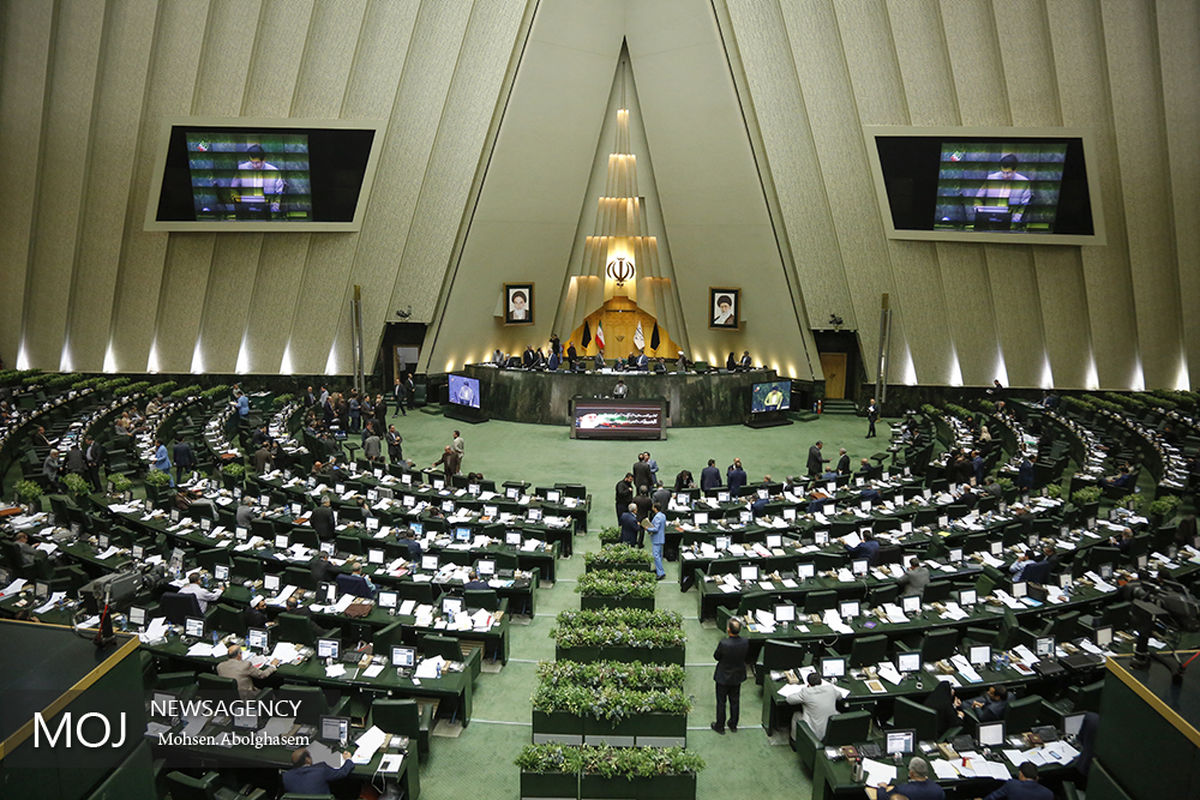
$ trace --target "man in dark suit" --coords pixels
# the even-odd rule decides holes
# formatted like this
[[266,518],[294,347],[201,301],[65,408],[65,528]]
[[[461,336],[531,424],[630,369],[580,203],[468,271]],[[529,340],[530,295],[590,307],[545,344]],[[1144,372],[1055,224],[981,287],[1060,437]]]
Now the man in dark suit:
[[251,599],[249,607],[243,613],[243,617],[246,623],[247,627],[253,627],[262,628],[267,626],[268,621],[266,599],[261,595],[257,595]]
[[320,505],[311,513],[310,523],[322,541],[333,540],[336,522],[334,513],[331,507],[331,501],[328,495],[324,495]]
[[821,456],[822,441],[818,440],[808,451],[807,466],[807,472],[810,477],[819,477],[823,472],[823,465],[826,460]]
[[636,546],[639,535],[642,531],[638,521],[636,504],[632,503],[627,505],[627,510],[620,514],[619,518],[620,536],[620,543],[631,546]]
[[836,467],[836,473],[840,475],[848,475],[850,472],[850,459],[845,448],[840,448],[839,453],[839,458]]
[[714,672],[714,678],[716,689],[717,719],[709,726],[719,734],[724,735],[726,726],[726,697],[729,706],[728,725],[730,731],[736,732],[740,708],[740,687],[746,676],[746,658],[750,641],[740,637],[741,623],[737,618],[731,618],[726,627],[727,637],[719,642],[713,656],[717,662]]
[[396,430],[394,425],[389,425],[386,437],[387,449],[390,462],[394,464],[403,462],[402,444],[403,438],[401,434]]
[[1052,800],[1055,796],[1052,790],[1038,782],[1039,775],[1038,766],[1027,760],[1020,765],[1017,778],[1010,779],[997,789],[988,795],[984,800]]
[[621,515],[633,500],[634,493],[633,474],[628,472],[621,480],[617,482],[615,489],[615,500],[616,514],[619,524]]
[[650,487],[655,483],[653,474],[647,453],[639,453],[638,460],[632,465],[631,472],[634,480],[634,484],[639,487],[643,486]]
[[1017,487],[1024,492],[1028,492],[1032,490],[1034,483],[1035,470],[1034,465],[1038,456],[1035,454],[1026,457],[1021,462],[1018,469]]
[[338,573],[336,569],[329,561],[329,554],[321,550],[318,555],[312,562],[310,566],[310,570],[314,580],[319,584],[323,582],[335,582]]
[[701,471],[700,486],[702,491],[718,488],[722,486],[722,481],[719,469],[715,467],[715,459],[709,459],[706,467]]
[[327,796],[331,793],[330,782],[345,778],[353,771],[354,765],[349,751],[343,752],[343,764],[336,769],[325,763],[314,764],[307,748],[300,748],[292,753],[292,768],[283,773],[282,779],[284,791],[290,794]]
[[430,466],[435,467],[443,464],[445,476],[452,476],[458,474],[460,463],[460,456],[450,445],[446,445],[441,457]]
[[727,483],[731,498],[736,498],[740,490],[746,485],[747,479],[746,473],[739,458],[734,458],[733,462],[727,469]]
[[865,438],[873,438],[877,436],[876,429],[876,423],[879,418],[879,410],[875,398],[871,398],[866,411],[866,415],[869,425],[868,432]]
[[84,440],[85,445],[84,453],[89,479],[93,489],[97,492],[102,491],[100,469],[105,460],[106,452],[102,444],[101,444],[88,435]]
[[196,464],[196,460],[190,445],[179,436],[177,436],[173,449],[173,459],[176,470],[176,483],[180,484],[184,482],[184,474],[189,473]]

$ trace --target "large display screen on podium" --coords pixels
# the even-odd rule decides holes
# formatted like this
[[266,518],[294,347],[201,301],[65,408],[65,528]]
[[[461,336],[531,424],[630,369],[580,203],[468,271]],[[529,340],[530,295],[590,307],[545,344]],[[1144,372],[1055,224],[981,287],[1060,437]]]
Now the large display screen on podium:
[[766,412],[785,411],[790,409],[791,380],[757,383],[753,385],[751,399],[751,413],[757,414]]
[[480,409],[480,385],[477,379],[450,373],[448,377],[448,398],[449,402],[457,405],[476,409]]
[[662,438],[665,417],[663,400],[625,400],[601,398],[577,398],[573,401],[572,438],[625,439],[648,438]]

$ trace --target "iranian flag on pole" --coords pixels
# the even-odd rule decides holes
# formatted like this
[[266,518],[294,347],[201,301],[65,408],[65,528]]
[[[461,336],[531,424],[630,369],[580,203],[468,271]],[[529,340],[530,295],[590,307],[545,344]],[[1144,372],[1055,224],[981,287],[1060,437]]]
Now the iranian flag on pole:
[[605,342],[604,333],[602,328],[602,324],[598,320],[595,337],[597,348],[603,350],[605,347]]

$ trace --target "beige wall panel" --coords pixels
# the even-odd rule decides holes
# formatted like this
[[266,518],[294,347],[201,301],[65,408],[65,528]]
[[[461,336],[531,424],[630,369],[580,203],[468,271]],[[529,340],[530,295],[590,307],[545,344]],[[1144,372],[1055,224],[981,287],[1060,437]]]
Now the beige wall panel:
[[[1160,64],[1158,57],[1158,30],[1152,14],[1146,13],[1140,4],[1104,1],[1102,5],[1104,30],[1108,53],[1109,79],[1127,227],[1131,274],[1137,318],[1139,350],[1147,388],[1175,386],[1181,355],[1181,310],[1171,216],[1169,167],[1164,155],[1167,151]],[[1195,142],[1191,160],[1196,159]],[[1191,254],[1193,270],[1196,253]]]
[[139,119],[146,87],[156,16],[154,0],[109,4],[105,38],[100,57],[99,89],[91,134],[82,223],[71,291],[68,336],[74,370],[101,371],[111,323],[121,247],[120,232],[127,214],[142,212],[128,207],[135,155],[130,136],[130,121]]
[[91,123],[98,60],[103,28],[104,6],[96,3],[66,3],[61,5],[50,53],[49,89],[43,133],[44,155],[39,165],[40,178],[35,197],[35,226],[31,232],[30,273],[26,286],[23,337],[29,365],[49,370],[59,368],[66,328],[70,285],[81,217],[84,181],[77,154],[86,152]]
[[902,77],[909,124],[920,126],[942,126],[957,125],[959,121],[956,92],[951,70],[938,0],[888,0],[886,7],[897,61]]
[[[334,331],[339,315],[350,264],[353,258],[356,235],[333,234],[308,237],[309,243],[287,346],[290,350],[292,371],[298,374],[324,372]],[[347,356],[338,367],[343,372],[350,372],[351,366]]]
[[29,166],[37,163],[41,146],[41,126],[49,64],[49,55],[54,6],[49,3],[24,2],[0,4],[0,173],[5,176],[6,190],[0,194],[0,261],[0,298],[4,298],[0,315],[0,357],[7,368],[15,367],[20,343],[30,238],[38,173]]
[[[630,4],[629,8],[629,44],[660,199],[692,352],[728,349],[729,335],[709,330],[708,286],[741,285],[744,331],[734,335],[743,349],[751,349],[757,362],[794,366],[796,376],[808,380],[813,373],[804,342],[811,334],[801,329],[774,235],[724,51],[711,9],[699,3]],[[748,264],[756,267],[752,277],[743,271]]]
[[[1003,356],[1007,374],[1006,386],[1035,387],[1040,385],[1043,362],[1043,337],[1037,282],[1033,269],[1032,248],[1023,246],[984,245],[991,286],[991,293],[996,315],[999,349]],[[1004,377],[998,374],[998,360],[993,359],[992,379],[998,377],[1004,382]]]
[[775,187],[792,253],[798,285],[811,316],[810,324],[823,327],[830,313],[838,313],[849,330],[859,327],[822,179],[803,87],[798,83],[792,61],[791,50],[778,2],[735,0],[729,3],[729,10]]
[[323,0],[315,5],[294,98],[291,115],[299,117],[336,118],[345,98],[346,87],[353,67],[358,40],[362,33],[366,4],[365,0]]
[[[879,347],[878,319],[881,293],[897,296],[881,226],[874,185],[868,171],[865,143],[857,108],[845,99],[855,96],[842,47],[842,35],[831,6],[818,0],[808,2],[783,5],[784,14],[800,84],[803,88],[831,214],[859,326],[859,335],[868,380],[875,380],[875,355]],[[898,381],[907,339],[903,307],[893,314],[890,381]],[[793,189],[802,193],[808,191],[803,186]],[[824,317],[814,310],[815,320]]]
[[942,22],[956,88],[961,122],[965,126],[998,126],[1011,124],[1010,111],[999,44],[991,4],[983,2],[958,2],[951,0],[942,3]]
[[247,322],[263,240],[269,234],[254,233],[228,233],[216,237],[199,335],[203,353],[205,372],[234,373]]
[[[504,104],[500,94],[527,7],[523,0],[509,0],[505,2],[475,3],[457,63],[413,215],[409,235],[397,264],[395,255],[379,269],[378,292],[364,304],[364,314],[369,330],[381,330],[391,311],[413,303],[414,319],[431,319],[466,207],[493,115]],[[521,185],[520,193],[539,192],[536,182]],[[490,317],[481,317],[477,323],[490,326]],[[581,195],[576,195],[571,209],[576,211]],[[570,239],[561,264],[565,267]],[[581,165],[584,176],[588,165],[586,161]],[[509,240],[515,249],[521,244]]]
[[1087,386],[1088,355],[1091,351],[1088,313],[1081,255],[1078,248],[1043,246],[1033,248],[1034,262],[1045,337],[1045,350],[1050,362],[1054,385],[1066,388],[1082,388]]
[[190,114],[196,78],[204,37],[196,34],[205,28],[208,10],[207,2],[186,3],[176,2],[157,5],[156,35],[138,133],[137,146],[114,299],[111,340],[116,370],[131,372],[145,371],[155,334],[156,314],[169,238],[168,234],[143,232],[142,227],[155,160],[158,156],[163,118]]
[[[901,318],[918,380],[925,383],[944,384],[951,380],[951,346],[945,319],[945,307],[934,245],[926,243],[886,241],[887,263],[891,270],[894,284],[893,319]],[[846,2],[835,5],[854,99],[860,121],[865,124],[905,124],[909,122],[904,85],[892,40],[887,9],[883,3]],[[856,170],[866,178],[861,187],[863,210],[877,208],[864,151],[863,165]],[[873,225],[863,225],[862,234],[878,236],[882,233],[877,213],[861,215],[863,221],[872,220]]]
[[257,38],[261,33],[261,0],[212,0],[204,36],[204,46],[197,74],[193,110],[196,115],[237,117],[241,114],[250,74],[250,68]]
[[[311,29],[320,30],[314,19],[313,0],[276,0],[263,5],[254,43],[241,111],[244,116],[271,118],[291,116],[291,104],[297,85],[297,77],[303,64],[307,70],[309,60],[314,57],[306,46],[306,38]],[[336,86],[336,81],[330,80],[330,85]]]
[[1100,178],[1107,234],[1107,246],[1081,248],[1092,344],[1099,384],[1106,388],[1129,388],[1137,361],[1137,337],[1125,229],[1117,148],[1112,122],[1111,99],[1108,89],[1104,34],[1097,5],[1089,0],[1061,0],[1047,5],[1058,83],[1063,125],[1085,126],[1093,132],[1097,145],[1096,161]]
[[1057,95],[1057,86],[1053,79],[1055,68],[1045,10],[1045,0],[1005,0],[992,4],[996,25],[1012,124],[1016,126],[1052,126],[1061,124],[1061,112]]
[[304,269],[312,237],[307,235],[281,235],[264,235],[246,322],[245,334],[246,346],[246,371],[252,373],[274,373],[280,371],[283,355],[287,346],[291,320],[296,316],[303,316],[304,310],[297,307]]
[[388,0],[373,0],[367,6],[345,95],[342,101],[342,117],[353,118],[386,119],[390,116],[398,85],[404,66],[404,56],[411,45],[411,38],[419,7],[417,2],[392,2]]
[[1200,225],[1195,224],[1195,210],[1200,207],[1200,160],[1197,156],[1200,139],[1200,37],[1200,4],[1189,0],[1161,0],[1157,5],[1159,48],[1161,58],[1167,143],[1170,156],[1170,181],[1177,269],[1183,306],[1183,336],[1192,387],[1200,386],[1200,314],[1195,313],[1196,298],[1200,298],[1200,269],[1197,265],[1197,255],[1200,251]]
[[936,248],[937,258],[942,274],[942,282],[946,305],[947,325],[954,344],[952,357],[956,356],[964,385],[989,385],[995,376],[996,322],[984,249],[980,245],[965,243],[937,243]]
[[216,248],[217,234],[186,234],[172,233],[169,239],[158,306],[156,338],[159,372],[191,372],[203,311],[203,304],[210,267]]

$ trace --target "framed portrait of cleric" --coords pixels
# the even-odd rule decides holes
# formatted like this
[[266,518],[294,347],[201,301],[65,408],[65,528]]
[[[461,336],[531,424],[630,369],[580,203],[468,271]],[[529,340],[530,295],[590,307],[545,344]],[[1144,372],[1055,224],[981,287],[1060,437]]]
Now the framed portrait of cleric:
[[529,283],[504,283],[505,325],[531,325],[534,321],[534,283]]
[[737,330],[740,325],[740,288],[723,288],[709,287],[710,296],[708,312],[710,321],[709,327],[715,329],[722,329]]

